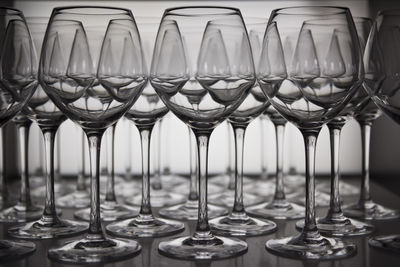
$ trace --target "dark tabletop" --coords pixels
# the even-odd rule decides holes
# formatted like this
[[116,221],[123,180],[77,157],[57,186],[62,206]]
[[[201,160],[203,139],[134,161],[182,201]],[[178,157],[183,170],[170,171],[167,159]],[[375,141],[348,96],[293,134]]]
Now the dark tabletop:
[[[138,240],[142,246],[142,250],[140,254],[133,258],[124,261],[108,264],[98,264],[95,266],[120,266],[159,267],[163,266],[184,267],[204,267],[208,266],[217,267],[297,267],[297,266],[322,267],[328,266],[335,267],[400,267],[400,256],[392,252],[387,252],[368,246],[368,237],[347,238],[347,240],[352,241],[357,245],[357,253],[355,256],[337,261],[307,262],[279,257],[272,254],[265,249],[265,242],[272,238],[281,237],[291,235],[298,233],[295,229],[294,224],[296,220],[283,220],[277,221],[278,227],[278,231],[269,235],[247,238],[243,238],[248,244],[249,249],[247,253],[239,257],[223,260],[211,262],[196,262],[176,260],[160,255],[158,251],[158,245],[160,241],[193,233],[195,226],[194,222],[185,223],[185,231],[173,236],[162,238],[150,238]],[[47,252],[49,248],[60,245],[69,240],[79,238],[79,236],[71,238],[41,241],[35,241],[37,248],[34,254],[26,258],[16,261],[6,263],[2,266],[33,266],[37,267],[54,266],[68,266],[51,261],[47,257]],[[371,188],[372,198],[379,203],[394,208],[400,208],[400,197],[376,183],[372,183]],[[395,234],[400,233],[400,220],[389,221],[371,222],[377,227],[377,231],[372,235],[391,234]],[[0,224],[0,239],[10,238],[7,234],[7,229],[13,224]],[[73,218],[73,209],[63,209],[62,218]],[[347,197],[343,199],[345,203],[354,202],[358,197]],[[326,214],[326,208],[318,208],[317,216]],[[345,179],[355,185],[358,181],[355,179]],[[157,212],[158,208],[153,211]]]

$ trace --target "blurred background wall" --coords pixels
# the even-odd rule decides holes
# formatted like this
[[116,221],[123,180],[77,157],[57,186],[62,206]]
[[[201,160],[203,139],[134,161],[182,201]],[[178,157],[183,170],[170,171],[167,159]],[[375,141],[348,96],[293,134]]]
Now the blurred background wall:
[[[400,7],[400,1],[390,0],[378,1],[359,0],[337,1],[328,0],[266,1],[92,1],[15,1],[1,1],[3,6],[12,6],[23,11],[26,17],[35,16],[50,16],[52,9],[57,6],[78,5],[108,5],[124,7],[132,10],[134,16],[147,17],[161,17],[165,8],[187,5],[212,5],[231,6],[240,8],[245,19],[249,17],[258,17],[267,18],[273,9],[280,7],[300,5],[324,5],[349,7],[353,15],[374,18],[379,9]],[[400,172],[400,139],[395,137],[400,136],[400,128],[383,115],[373,124],[371,151],[371,167],[373,173],[393,177]],[[161,160],[164,168],[169,168],[172,172],[189,173],[189,141],[186,126],[177,119],[171,113],[163,121],[160,138],[158,138],[158,125],[153,131],[153,152],[159,140],[161,145]],[[261,171],[261,157],[262,149],[266,154],[267,166],[270,173],[275,172],[275,135],[271,123],[261,136],[260,121],[256,120],[249,126],[246,137],[244,172],[249,173],[256,173]],[[116,172],[123,173],[127,164],[131,166],[134,173],[141,173],[139,135],[133,124],[129,130],[129,123],[122,123],[117,126],[116,137]],[[359,125],[354,121],[349,121],[344,128],[341,141],[340,162],[343,174],[359,174],[361,166],[361,142]],[[72,122],[66,121],[61,127],[59,132],[60,136],[60,165],[61,173],[71,175],[76,174],[80,152],[81,141],[80,134]],[[233,134],[225,123],[215,129],[210,145],[209,172],[214,173],[223,172],[227,168],[229,156],[229,135]],[[299,131],[293,126],[288,124],[285,137],[285,171],[304,172],[304,154],[303,141]],[[318,174],[330,174],[330,156],[328,131],[325,127],[321,132],[317,146],[317,155],[316,170]],[[7,148],[6,152],[7,172],[12,175],[16,175],[18,171],[17,149],[15,139],[15,131],[10,124],[7,130]],[[30,138],[31,170],[35,170],[40,164],[40,149],[42,145],[41,136],[37,127],[33,125]],[[267,141],[265,147],[260,146],[262,137]]]

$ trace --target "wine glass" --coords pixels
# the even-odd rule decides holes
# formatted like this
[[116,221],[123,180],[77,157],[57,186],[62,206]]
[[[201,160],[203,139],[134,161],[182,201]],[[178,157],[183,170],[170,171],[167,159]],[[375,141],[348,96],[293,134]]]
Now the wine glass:
[[[268,240],[265,247],[270,251],[281,256],[302,259],[336,259],[350,256],[356,252],[356,246],[349,242],[321,236],[316,223],[315,214],[315,153],[317,137],[323,125],[339,114],[357,91],[363,79],[363,73],[360,48],[356,30],[349,9],[340,7],[293,7],[277,9],[272,12],[264,38],[263,47],[257,78],[261,87],[275,109],[286,119],[294,124],[301,131],[304,138],[306,159],[306,198],[305,225],[300,235]],[[305,25],[307,21],[324,20],[326,26],[322,27]],[[294,40],[295,46],[292,54],[290,49],[285,49],[286,40]],[[334,26],[338,24],[343,25],[339,31]]]
[[[21,11],[15,9],[0,7],[0,17],[3,24],[0,31],[0,93],[1,97],[0,114],[0,127],[2,127],[18,113],[21,111],[33,94],[37,86],[37,62],[32,40],[25,20]],[[31,242],[20,241],[0,240],[0,262],[14,260],[27,255],[35,251],[35,244]]]
[[[339,167],[339,155],[341,130],[348,120],[353,116],[355,108],[360,102],[364,101],[365,95],[361,87],[353,98],[339,114],[327,123],[330,135],[331,159],[331,190],[330,205],[327,214],[323,217],[317,219],[317,226],[320,232],[326,235],[333,236],[351,236],[366,235],[372,233],[375,229],[375,227],[369,224],[359,221],[347,218],[343,213],[341,207],[341,200],[339,190],[339,186],[341,175]],[[337,72],[341,72],[340,68],[346,63],[342,58],[340,46],[337,38],[332,38],[330,45],[331,56],[337,58],[337,64],[331,67],[332,71],[333,71],[335,67]],[[328,20],[329,25],[325,20],[311,20],[304,23],[303,29],[312,28],[317,28],[322,31],[325,28],[331,29],[333,24]],[[344,25],[341,24],[337,24],[335,30],[339,35]],[[298,221],[296,224],[297,228],[302,229],[304,226],[304,221]],[[358,34],[359,38],[365,40],[367,36],[360,31]],[[362,43],[360,42],[361,51],[363,51]],[[369,22],[368,20],[364,20],[365,22]]]
[[[55,137],[58,129],[61,124],[66,118],[64,114],[56,107],[43,90],[42,86],[38,86],[36,91],[26,106],[24,111],[30,119],[35,121],[41,129],[44,138],[46,171],[46,193],[45,206],[40,219],[32,222],[11,227],[8,232],[12,237],[31,239],[45,239],[65,236],[69,236],[83,232],[87,229],[88,225],[84,223],[61,219],[58,217],[55,205],[54,186],[55,173],[54,164],[55,160],[54,155],[54,151]],[[35,44],[36,54],[40,57],[40,50],[44,35],[43,24],[32,25],[32,31],[36,40]],[[35,76],[36,80],[39,77]]]
[[74,6],[55,8],[50,19],[43,44],[39,70],[39,79],[45,91],[63,113],[85,131],[89,143],[91,174],[91,215],[88,233],[82,239],[70,241],[60,247],[49,249],[48,256],[52,259],[62,262],[77,263],[88,263],[112,261],[120,260],[137,254],[142,247],[135,241],[110,238],[103,232],[101,223],[99,182],[100,178],[100,157],[101,139],[106,129],[116,123],[133,104],[139,96],[147,81],[146,71],[144,64],[139,34],[131,11],[123,8],[105,7]]
[[[149,83],[144,90],[144,96],[140,97],[136,105],[136,111],[128,112],[125,117],[134,123],[138,127],[137,118],[154,115],[155,117],[154,123],[158,123],[158,131],[156,134],[158,138],[155,146],[156,152],[154,150],[152,159],[154,163],[154,172],[150,179],[151,195],[152,206],[157,207],[162,207],[175,205],[184,202],[185,196],[179,192],[172,192],[170,189],[175,185],[182,183],[183,178],[176,175],[171,175],[165,176],[161,174],[161,168],[160,164],[161,154],[161,144],[160,140],[162,128],[161,122],[163,118],[169,111],[159,98]],[[150,66],[151,54],[152,53],[159,23],[159,18],[149,17],[139,17],[137,19],[138,27],[140,31],[144,49],[145,57]],[[141,205],[142,199],[141,194],[136,194],[124,200],[127,204],[136,205]],[[169,181],[165,181],[166,177]]]
[[[362,150],[362,175],[360,191],[360,195],[357,202],[346,206],[343,208],[345,215],[350,217],[369,220],[388,220],[400,218],[400,211],[391,209],[374,202],[370,194],[370,187],[369,182],[370,178],[369,169],[370,139],[372,123],[381,115],[381,111],[367,94],[366,92],[362,91],[361,100],[357,106],[354,113],[354,117],[360,125],[361,130]],[[365,47],[368,35],[372,26],[372,20],[360,18],[359,20],[355,19],[356,26],[358,31],[361,44],[363,48]],[[375,61],[375,58],[370,59]]]
[[[151,134],[155,124],[158,120],[167,114],[169,110],[162,102],[152,86],[148,83],[136,102],[128,111],[124,116],[135,124],[139,131],[141,141],[142,155],[142,194],[141,205],[139,215],[132,219],[128,219],[110,224],[106,228],[108,232],[121,237],[149,237],[170,235],[184,230],[184,224],[179,222],[158,218],[153,215],[150,199],[150,146]],[[143,43],[144,58],[150,62],[152,48],[155,38],[155,33],[154,31],[155,25],[151,23],[138,25],[141,30],[141,36]],[[164,194],[164,201],[170,201],[174,200],[172,195]]]
[[[382,112],[387,115],[397,123],[400,124],[399,115],[399,101],[397,95],[399,91],[400,55],[398,48],[400,43],[400,9],[387,10],[380,11],[374,23],[365,48],[364,57],[365,76],[364,85],[374,102]],[[378,236],[369,240],[369,244],[375,247],[391,250],[399,253],[400,243],[400,239],[399,235],[391,235],[387,236]],[[380,206],[377,206],[373,209],[369,209],[372,213],[368,213],[368,210],[363,210],[363,214],[369,215],[373,219],[382,219],[386,217],[393,217],[399,214],[397,210],[390,213],[383,213],[384,209]],[[362,195],[367,192],[366,196],[361,196],[360,200],[369,196],[368,173],[363,173],[367,178],[363,184],[366,190],[361,191]],[[368,129],[364,133],[364,142],[368,141],[370,129],[364,123],[363,127]],[[371,200],[367,198],[365,207],[369,208],[368,204],[374,204]],[[370,145],[366,142],[367,152]],[[374,113],[372,112],[372,118],[374,118]]]
[[197,7],[182,7],[167,9],[164,14],[160,25],[156,41],[151,68],[150,81],[165,104],[175,115],[192,129],[195,135],[198,148],[199,204],[196,231],[192,236],[186,236],[160,242],[159,251],[163,254],[171,257],[183,259],[217,259],[235,256],[247,252],[247,244],[239,239],[214,236],[210,230],[207,211],[207,189],[208,149],[209,139],[214,128],[227,118],[244,100],[255,82],[254,66],[247,32],[240,11],[236,8],[195,6]]
[[[269,104],[266,97],[257,83],[255,83],[250,92],[241,104],[228,118],[228,120],[234,131],[235,149],[235,166],[234,170],[235,174],[235,197],[232,210],[229,215],[216,218],[210,221],[211,228],[216,234],[235,236],[249,236],[267,234],[275,231],[277,227],[274,222],[267,220],[264,221],[250,217],[246,213],[243,201],[243,181],[244,141],[246,129],[250,123],[264,111]],[[236,49],[236,56],[246,65],[245,60],[249,60],[247,53],[249,43],[243,41]],[[239,32],[241,26],[237,26]],[[247,63],[248,66],[252,63]]]

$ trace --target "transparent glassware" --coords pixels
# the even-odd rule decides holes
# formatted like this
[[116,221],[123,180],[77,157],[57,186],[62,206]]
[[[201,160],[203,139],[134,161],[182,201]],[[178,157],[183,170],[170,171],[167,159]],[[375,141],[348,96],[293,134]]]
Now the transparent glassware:
[[20,166],[21,180],[20,194],[19,199],[17,204],[11,207],[5,209],[0,212],[0,222],[25,222],[38,219],[41,217],[42,211],[42,207],[38,206],[32,201],[30,193],[29,174],[29,158],[28,145],[29,133],[30,127],[32,123],[26,116],[20,113],[20,114],[13,118],[14,123],[16,124],[19,137]]
[[[400,9],[386,10],[380,11],[374,23],[365,48],[364,59],[365,76],[364,85],[372,99],[382,112],[386,114],[398,124],[400,124],[399,116],[400,112],[400,105],[397,96],[399,89],[399,78],[398,74],[400,70],[398,45],[400,44],[400,33],[399,29],[400,23]],[[369,193],[368,154],[364,155],[369,151],[369,146],[370,124],[364,122],[363,129],[363,141],[365,149],[363,157],[363,174],[365,178],[363,179],[360,199],[360,203],[365,203],[364,206],[369,209],[363,210],[363,218],[380,219],[398,217],[399,211],[391,210],[375,204],[371,200]],[[387,236],[378,236],[368,240],[371,246],[393,251],[399,253],[400,249],[400,235],[391,235]]]
[[[162,207],[176,205],[185,201],[185,196],[180,193],[172,191],[171,188],[186,181],[184,178],[176,175],[164,175],[161,170],[161,138],[163,129],[162,128],[162,118],[167,115],[168,109],[163,105],[151,85],[148,85],[149,89],[145,90],[146,97],[140,98],[138,105],[140,104],[136,113],[136,116],[146,117],[150,111],[154,113],[157,119],[154,123],[158,122],[158,132],[155,133],[157,137],[156,141],[155,150],[152,154],[152,160],[154,167],[154,173],[150,177],[150,182],[152,198],[152,207]],[[145,53],[146,57],[150,65],[151,59],[151,55],[159,23],[159,18],[147,17],[139,17],[137,19],[143,42],[146,43],[145,48]],[[136,194],[131,197],[126,199],[125,202],[132,205],[141,205],[142,199],[141,194]],[[136,124],[137,120],[130,118],[129,113],[126,117]],[[140,112],[144,112],[143,116]]]
[[255,82],[254,65],[247,33],[240,11],[234,8],[194,6],[167,9],[162,18],[155,45],[150,75],[150,81],[165,104],[178,118],[189,126],[195,134],[198,147],[198,164],[199,198],[198,214],[196,230],[193,235],[180,237],[160,242],[158,247],[161,254],[171,257],[189,260],[203,260],[218,259],[236,256],[245,253],[247,249],[247,243],[238,239],[216,236],[212,232],[208,223],[207,200],[208,160],[208,148],[209,140],[214,128],[226,119],[244,100]]
[[[139,131],[141,142],[142,178],[142,186],[141,203],[139,215],[131,219],[124,220],[107,225],[106,231],[116,236],[129,238],[136,237],[155,237],[171,235],[183,231],[184,227],[183,223],[171,220],[162,219],[155,216],[152,211],[150,188],[152,186],[150,182],[150,143],[152,131],[156,122],[167,114],[169,110],[163,103],[152,86],[149,82],[144,88],[142,93],[136,102],[128,111],[124,116],[133,122]],[[147,62],[151,62],[151,55],[156,35],[157,24],[151,23],[138,23],[138,26],[141,31],[141,39],[143,43],[144,58]],[[164,193],[165,201],[172,200]]]
[[[225,174],[220,174],[212,177],[209,185],[210,189],[208,189],[209,195],[209,202],[216,205],[222,205],[228,208],[234,206],[236,192],[235,191],[236,184],[235,165],[235,155],[233,147],[235,147],[235,143],[232,137],[234,135],[231,130],[230,123],[227,123],[228,147],[228,151],[229,159],[227,169]],[[263,201],[263,198],[257,195],[249,194],[244,190],[243,195],[244,202],[246,206],[254,205]],[[246,185],[251,184],[254,180],[243,175],[243,184]],[[211,191],[215,191],[214,186],[222,186],[226,188],[222,191],[213,192]]]
[[[320,260],[325,259],[337,259],[352,256],[356,251],[356,244],[338,239],[321,236],[317,226],[315,215],[315,154],[317,138],[322,126],[337,116],[344,108],[360,87],[363,79],[362,56],[356,29],[349,9],[338,7],[296,7],[277,9],[272,12],[264,38],[263,46],[257,80],[273,107],[286,119],[297,127],[304,137],[306,158],[305,163],[306,188],[305,223],[302,232],[298,235],[268,240],[265,247],[273,253],[282,256],[291,258]],[[310,24],[316,20],[324,22],[323,26]]]
[[[116,124],[113,124],[106,132],[107,155],[107,169],[108,175],[107,179],[106,188],[105,198],[100,207],[101,217],[102,221],[114,221],[121,220],[134,217],[138,215],[138,210],[133,207],[118,203],[115,191],[115,130]],[[86,221],[90,221],[91,213],[91,208],[86,208],[74,212],[74,217],[78,219]]]
[[[88,225],[85,223],[62,219],[57,214],[55,203],[54,183],[55,177],[55,140],[57,131],[61,123],[65,121],[66,117],[54,104],[45,93],[40,84],[24,109],[24,113],[32,120],[36,122],[43,133],[45,150],[45,168],[46,188],[45,205],[41,216],[38,220],[24,224],[14,226],[8,229],[8,233],[13,237],[27,239],[45,239],[75,235],[87,230]],[[30,27],[36,55],[40,55],[46,24],[42,22],[48,20],[41,18],[37,18],[38,23],[30,23]],[[33,78],[38,79],[37,75]]]
[[[216,218],[210,221],[211,230],[217,234],[232,236],[251,236],[268,234],[276,230],[277,226],[274,222],[267,220],[261,220],[253,218],[247,215],[245,209],[243,191],[243,170],[245,133],[249,124],[265,110],[269,103],[266,97],[257,83],[255,83],[250,92],[241,104],[228,118],[228,120],[234,131],[235,143],[235,198],[232,210],[229,215]],[[253,61],[257,64],[258,55],[253,55]]]
[[139,34],[131,11],[123,8],[78,6],[54,8],[50,19],[43,44],[39,70],[39,80],[48,95],[65,115],[83,129],[88,139],[90,156],[91,180],[91,216],[88,230],[84,237],[77,240],[73,240],[48,251],[49,258],[56,261],[67,263],[90,263],[118,261],[138,254],[141,248],[137,241],[111,238],[104,233],[102,227],[100,207],[100,158],[101,140],[106,129],[116,123],[130,108],[138,98],[147,82],[147,77]]
[[78,171],[75,191],[65,195],[58,198],[56,202],[59,207],[74,208],[84,208],[90,206],[90,195],[88,189],[86,185],[85,164],[86,164],[85,155],[87,150],[86,147],[85,135],[83,131],[77,126],[77,135],[81,138],[81,142],[78,142],[78,146],[81,150],[80,157],[78,157]]
[[[189,132],[190,152],[190,175],[189,194],[186,203],[176,205],[171,207],[167,207],[159,210],[159,214],[164,217],[172,219],[183,220],[196,220],[198,216],[198,202],[199,198],[198,191],[198,185],[197,174],[198,170],[197,161],[197,147],[191,131],[190,127],[188,127]],[[226,208],[217,206],[216,205],[208,204],[207,210],[208,210],[208,218],[214,218],[228,213],[228,210]],[[182,186],[178,186],[183,190],[187,190],[187,187],[182,189]],[[219,185],[214,185],[214,188],[219,188]],[[209,188],[207,192],[210,192]]]
[[[327,125],[329,130],[330,136],[331,164],[331,182],[330,205],[327,214],[323,217],[317,219],[317,226],[320,232],[326,235],[333,236],[354,236],[371,234],[376,229],[373,225],[347,218],[343,213],[341,207],[341,199],[339,191],[340,190],[341,176],[339,165],[339,154],[341,130],[346,123],[354,114],[357,105],[359,105],[365,102],[365,98],[370,99],[366,95],[363,88],[361,86],[357,93],[342,111],[332,120]],[[368,19],[364,19],[354,18],[355,25],[362,24],[366,25],[359,25],[359,28],[366,30],[362,32],[358,31],[359,40],[366,40],[372,22]],[[304,221],[300,221],[296,223],[297,228],[303,229]],[[362,52],[364,52],[365,42],[360,41],[360,47]],[[305,22],[305,24],[310,23],[314,25],[318,25],[319,21],[313,21],[311,22]],[[323,23],[320,27],[324,27]]]
[[[361,129],[362,151],[362,157],[361,161],[362,169],[362,174],[360,192],[359,198],[357,202],[352,204],[346,205],[344,208],[344,212],[346,216],[367,220],[387,220],[398,219],[400,216],[400,211],[386,207],[374,202],[370,194],[370,186],[369,161],[371,132],[372,123],[381,115],[380,109],[376,106],[368,95],[364,91],[364,97],[355,111],[354,117],[359,124]],[[359,36],[361,44],[365,46],[367,41],[368,35],[372,26],[372,21],[367,19],[359,18],[359,22],[355,19],[356,26],[359,33],[364,34],[363,39]]]
[[[0,31],[2,38],[0,45],[0,93],[2,97],[2,105],[0,105],[0,131],[2,131],[2,127],[22,110],[32,96],[37,86],[37,64],[32,39],[22,12],[15,9],[0,7],[0,17],[4,24]],[[3,262],[19,259],[35,251],[36,247],[34,243],[30,242],[22,241],[0,240],[0,261]],[[6,191],[3,179],[2,192]]]

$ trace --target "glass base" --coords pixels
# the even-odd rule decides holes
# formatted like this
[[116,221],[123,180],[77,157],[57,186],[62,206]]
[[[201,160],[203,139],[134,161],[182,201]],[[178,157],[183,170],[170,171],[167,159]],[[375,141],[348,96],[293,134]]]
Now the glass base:
[[[101,218],[102,221],[108,222],[121,220],[136,217],[139,213],[139,212],[137,208],[126,206],[128,205],[119,204],[115,202],[111,202],[109,203],[105,202],[103,203],[102,203],[100,208]],[[74,213],[74,217],[78,219],[86,221],[90,221],[90,213],[91,209],[90,208],[86,208],[77,211]]]
[[62,247],[50,249],[48,253],[49,258],[58,262],[65,263],[83,264],[88,263],[96,263],[120,261],[135,256],[140,252],[141,248],[138,242],[131,240],[123,240],[107,238],[103,240],[95,240],[83,239],[66,243]]
[[[159,210],[159,214],[164,217],[171,219],[182,220],[197,220],[198,216],[198,201],[189,201],[189,200],[183,204],[176,205],[168,208],[164,208]],[[210,204],[209,203],[207,207],[208,213],[208,218],[214,218],[228,213],[228,210],[225,208],[217,206]]]
[[30,205],[27,207],[24,205],[17,204],[17,205],[8,208],[0,212],[0,222],[25,222],[39,219],[42,215],[43,211],[43,207],[41,207],[34,205]]
[[90,194],[85,190],[81,191],[76,191],[69,194],[63,195],[65,196],[60,197],[56,200],[57,206],[67,208],[84,208],[89,207],[90,203]]
[[305,175],[299,174],[284,174],[284,178],[285,190],[287,190],[292,189],[297,190],[300,188],[304,188],[305,184]]
[[378,236],[374,237],[369,240],[369,245],[373,246],[374,247],[392,251],[399,254],[400,252],[400,235],[391,235],[389,236]]
[[[56,198],[59,196],[63,196],[72,192],[76,190],[75,186],[71,184],[57,183],[55,183],[54,186],[54,191]],[[41,186],[36,188],[31,191],[31,196],[39,198],[45,198],[46,192],[46,188],[45,186]]]
[[184,229],[184,224],[180,222],[158,218],[151,216],[146,216],[140,215],[133,219],[129,219],[109,224],[106,227],[107,232],[113,235],[120,237],[130,238],[143,237],[159,237],[171,235],[180,232]]
[[85,232],[88,228],[88,224],[85,222],[78,222],[69,220],[59,219],[52,221],[42,217],[41,219],[36,221],[21,225],[9,228],[8,233],[12,236],[17,238],[28,239],[46,239],[62,237],[66,237],[78,234]]
[[[210,184],[210,182],[207,186],[207,193],[211,195],[212,194],[220,193],[221,192],[225,190],[226,189],[222,186],[215,184]],[[186,182],[186,183],[170,188],[170,191],[179,194],[183,192],[189,192],[190,190],[189,186],[190,184]]]
[[[325,193],[316,190],[315,193],[315,207],[328,207],[330,204],[330,194]],[[299,190],[297,189],[297,192],[296,192],[292,194],[286,194],[287,199],[293,202],[301,205],[305,205],[305,195],[304,191],[300,192],[298,192]]]
[[[168,189],[171,188],[172,188],[178,185],[187,184],[189,180],[186,178],[178,175],[170,174],[162,174],[161,177],[162,186]],[[155,180],[151,178],[153,177],[150,177],[150,181],[154,181]]]
[[377,204],[372,201],[367,201],[367,202],[351,204],[343,207],[343,211],[345,215],[349,217],[367,220],[389,220],[396,219],[400,218],[400,211],[387,208],[381,205]]
[[305,214],[305,208],[302,206],[284,200],[282,201],[273,201],[266,204],[262,204],[250,207],[247,209],[247,213],[254,216],[263,218],[276,219],[297,219],[304,218]]
[[235,236],[252,236],[263,235],[271,233],[277,230],[277,226],[274,222],[267,220],[264,221],[250,217],[245,214],[236,216],[232,214],[231,215],[216,218],[210,221],[210,225],[213,232],[218,235]]
[[248,194],[255,194],[264,198],[270,198],[274,196],[275,190],[275,182],[270,179],[266,180],[259,180],[253,183],[249,184],[243,186],[243,191]]
[[176,238],[168,241],[163,241],[159,243],[159,252],[166,256],[179,259],[192,260],[212,260],[228,258],[244,254],[248,248],[247,243],[241,240],[234,238],[219,237],[215,236],[210,240],[199,240],[189,236]]
[[[232,190],[226,189],[222,194],[220,193],[209,195],[208,200],[208,202],[217,205],[224,206],[229,208],[233,206],[234,202],[234,190]],[[245,206],[251,206],[259,203],[263,201],[263,198],[260,197],[255,195],[244,193],[243,196],[243,201]]]
[[12,261],[13,260],[18,260],[22,257],[26,256],[32,253],[36,250],[36,248],[35,244],[31,242],[21,241],[0,240],[0,262]]
[[[340,218],[334,219],[326,217],[317,219],[317,227],[320,233],[324,235],[336,237],[345,237],[365,235],[371,234],[375,230],[374,226],[363,222],[351,219],[341,216]],[[304,226],[304,221],[302,220],[296,223],[296,228],[301,231]]]
[[[339,191],[341,196],[351,196],[358,195],[359,193],[359,188],[355,186],[350,184],[343,181],[342,180],[339,184]],[[330,186],[330,181],[325,181],[321,182],[318,182],[316,185],[316,190],[329,194],[330,194],[330,190],[331,184]]]
[[128,181],[123,182],[125,183],[116,184],[115,187],[115,193],[117,196],[121,196],[124,198],[129,198],[135,195],[141,194],[141,181],[137,180],[132,180]]
[[323,260],[340,259],[352,256],[356,253],[356,245],[351,243],[345,242],[339,239],[323,237],[318,234],[315,237],[308,240],[301,234],[294,237],[289,237],[277,239],[272,239],[266,242],[266,249],[279,256],[290,258],[306,260]]
[[[162,190],[151,190],[151,203],[152,207],[162,207],[171,206],[185,202],[186,198],[184,195],[175,193],[168,192],[164,189],[160,189]],[[125,202],[126,204],[131,205],[140,206],[142,200],[142,196],[143,195],[139,194],[132,197],[126,199]]]

